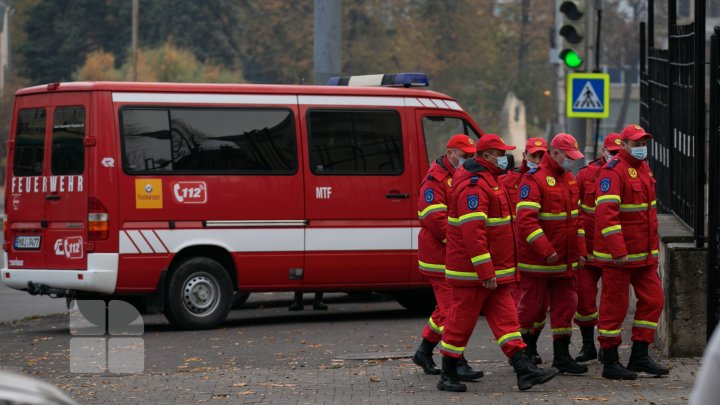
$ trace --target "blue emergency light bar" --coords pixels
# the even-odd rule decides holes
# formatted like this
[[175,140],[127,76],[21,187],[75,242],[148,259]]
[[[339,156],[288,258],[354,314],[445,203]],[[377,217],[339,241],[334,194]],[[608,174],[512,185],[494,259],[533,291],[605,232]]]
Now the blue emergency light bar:
[[331,77],[328,81],[327,85],[332,86],[348,86],[363,87],[372,86],[395,87],[425,87],[430,85],[426,74],[417,72],[411,72],[409,73],[383,74],[336,77]]

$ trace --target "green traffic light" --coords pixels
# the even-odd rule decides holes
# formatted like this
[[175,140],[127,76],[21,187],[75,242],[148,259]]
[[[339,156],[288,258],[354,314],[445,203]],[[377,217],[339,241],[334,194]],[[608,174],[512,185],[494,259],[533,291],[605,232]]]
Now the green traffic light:
[[579,68],[583,63],[582,58],[574,50],[570,49],[564,49],[559,55],[567,67],[573,69]]

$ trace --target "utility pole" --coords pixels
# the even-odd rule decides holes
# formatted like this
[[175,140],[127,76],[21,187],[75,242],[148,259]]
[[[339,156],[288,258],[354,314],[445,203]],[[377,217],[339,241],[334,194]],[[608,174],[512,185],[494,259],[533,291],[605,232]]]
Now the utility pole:
[[139,0],[132,0],[132,29],[131,52],[131,81],[137,81],[137,67],[138,45],[139,17]]
[[314,84],[321,85],[326,84],[329,78],[333,76],[339,76],[341,70],[342,0],[314,0],[313,56]]
[[4,90],[6,79],[6,75],[10,67],[10,17],[14,10],[15,9],[0,1],[0,95],[4,94]]

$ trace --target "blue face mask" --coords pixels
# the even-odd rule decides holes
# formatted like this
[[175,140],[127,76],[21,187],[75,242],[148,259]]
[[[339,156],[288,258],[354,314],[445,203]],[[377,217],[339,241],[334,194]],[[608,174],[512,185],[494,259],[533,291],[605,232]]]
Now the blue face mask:
[[530,170],[534,169],[539,166],[538,165],[537,163],[533,163],[533,162],[528,161],[527,160],[526,165]]
[[496,158],[497,159],[497,163],[496,166],[502,170],[505,170],[508,166],[508,157],[506,156],[501,156]]
[[568,158],[566,156],[562,163],[562,168],[567,172],[572,170],[574,166],[575,162],[574,160],[571,160]]
[[635,158],[639,160],[645,160],[647,157],[647,146],[643,146],[641,147],[632,147],[631,150],[631,155]]

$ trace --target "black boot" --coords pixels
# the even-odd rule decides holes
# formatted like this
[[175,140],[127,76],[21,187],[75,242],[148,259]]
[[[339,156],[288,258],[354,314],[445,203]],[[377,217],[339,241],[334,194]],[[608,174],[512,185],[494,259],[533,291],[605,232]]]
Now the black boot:
[[600,356],[604,365],[602,373],[603,378],[615,380],[635,380],[637,377],[637,373],[627,369],[619,363],[618,347],[616,346],[609,349],[600,349]]
[[533,385],[543,384],[549,381],[557,375],[559,371],[555,368],[543,369],[538,368],[529,357],[525,349],[516,352],[510,359],[510,362],[514,369],[517,375],[517,383],[519,390],[525,390],[530,389]]
[[293,303],[289,306],[289,310],[292,311],[299,311],[304,309],[303,294],[302,292],[295,292],[294,295],[294,299]]
[[525,332],[521,334],[524,342],[527,346],[526,351],[528,355],[531,359],[535,365],[542,364],[542,359],[537,351],[537,342],[539,337],[539,333]]
[[460,381],[473,381],[480,378],[484,376],[484,372],[480,370],[474,370],[468,363],[464,356],[458,361],[457,372]]
[[588,372],[588,367],[578,363],[573,360],[569,353],[570,336],[564,335],[553,340],[553,345],[554,353],[552,366],[558,369],[560,373],[580,374]]
[[580,351],[575,359],[576,362],[583,362],[593,360],[597,358],[597,352],[596,348],[594,344],[594,327],[580,327],[581,331],[583,343]]
[[669,370],[668,368],[658,364],[648,355],[648,343],[642,342],[633,342],[631,353],[627,368],[630,370],[637,372],[646,372],[644,373],[660,376],[669,374]]
[[316,292],[313,307],[314,310],[327,310],[328,306],[323,302],[323,292]]
[[467,388],[466,385],[459,382],[459,377],[457,373],[457,368],[459,359],[446,356],[442,356],[442,368],[441,379],[437,384],[437,388],[442,391],[461,392],[465,392]]
[[416,351],[412,359],[415,364],[422,368],[425,374],[432,375],[439,375],[441,372],[434,361],[432,357],[433,350],[437,343],[433,343],[427,340],[428,339],[423,339],[420,345]]

